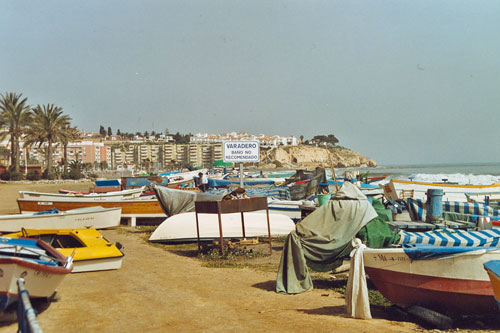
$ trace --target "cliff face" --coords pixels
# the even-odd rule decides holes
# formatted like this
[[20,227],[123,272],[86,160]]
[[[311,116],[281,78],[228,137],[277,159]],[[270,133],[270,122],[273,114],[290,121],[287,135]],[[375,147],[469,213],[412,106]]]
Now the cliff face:
[[358,153],[343,147],[326,148],[302,145],[297,146],[285,146],[276,148],[269,150],[261,150],[261,162],[259,167],[268,168],[280,167],[293,168],[303,168],[330,167],[332,163],[335,167],[343,168],[348,167],[357,167],[364,165],[371,167],[376,167],[377,163],[373,160],[366,157]]

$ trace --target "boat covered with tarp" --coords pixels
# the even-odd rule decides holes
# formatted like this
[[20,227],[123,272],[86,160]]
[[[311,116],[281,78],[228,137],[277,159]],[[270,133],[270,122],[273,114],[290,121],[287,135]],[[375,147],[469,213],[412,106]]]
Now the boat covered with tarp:
[[164,186],[159,186],[155,185],[153,188],[155,194],[162,209],[168,217],[185,212],[193,212],[195,209],[194,201],[205,201],[220,200],[227,193],[221,194],[212,194],[203,192],[189,191],[168,188]]
[[292,294],[304,292],[312,289],[313,285],[308,267],[318,271],[328,271],[340,266],[344,259],[348,257],[353,248],[351,242],[356,235],[374,247],[390,247],[393,243],[398,243],[401,236],[391,231],[386,221],[392,220],[392,214],[377,200],[373,200],[373,205],[356,185],[346,182],[332,198],[325,204],[319,207],[296,225],[295,229],[289,234],[285,243],[277,275],[276,292]]

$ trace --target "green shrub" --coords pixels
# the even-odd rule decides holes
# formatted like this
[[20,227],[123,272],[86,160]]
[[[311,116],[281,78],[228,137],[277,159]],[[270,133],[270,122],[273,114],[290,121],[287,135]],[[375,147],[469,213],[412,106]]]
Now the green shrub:
[[23,180],[24,178],[24,174],[20,172],[13,171],[12,173],[11,171],[10,179],[15,181],[19,180]]
[[0,179],[3,180],[7,181],[10,180],[10,172],[8,171],[6,171],[0,175]]
[[22,180],[24,179],[24,174],[20,172],[12,171],[7,171],[0,175],[0,179],[8,181],[11,180],[13,181]]
[[50,180],[54,180],[55,178],[55,177],[54,173],[48,171],[48,169],[45,169],[42,175],[42,178],[45,179]]
[[80,170],[76,169],[71,169],[68,174],[69,179],[72,179],[77,180],[83,177],[83,176]]
[[41,178],[41,174],[39,172],[35,171],[31,171],[27,173],[26,179],[34,181],[32,180],[40,180]]

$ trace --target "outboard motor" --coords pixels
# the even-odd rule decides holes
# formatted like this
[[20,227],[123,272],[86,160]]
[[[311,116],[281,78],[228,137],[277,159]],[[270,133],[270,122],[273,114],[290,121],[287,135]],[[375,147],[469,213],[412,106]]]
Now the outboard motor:
[[488,230],[492,229],[492,223],[490,217],[478,217],[476,221],[477,230]]

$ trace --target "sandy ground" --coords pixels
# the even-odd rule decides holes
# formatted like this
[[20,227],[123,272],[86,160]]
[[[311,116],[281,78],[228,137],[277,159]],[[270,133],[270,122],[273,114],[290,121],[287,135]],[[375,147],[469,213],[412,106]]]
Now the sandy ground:
[[[383,319],[359,320],[348,318],[344,315],[344,299],[338,294],[318,289],[298,295],[282,295],[275,293],[275,272],[265,272],[248,269],[234,269],[204,268],[198,260],[170,252],[146,243],[132,228],[123,226],[115,230],[102,231],[110,241],[123,243],[125,255],[121,270],[72,274],[67,276],[58,289],[60,300],[43,307],[37,318],[44,332],[142,332],[146,331],[161,332],[187,331],[206,332],[234,331],[253,332],[396,332],[423,331],[413,323],[391,321]],[[18,189],[54,192],[61,188],[80,190],[88,189],[89,184],[13,185],[0,184],[0,214],[17,213],[16,197]],[[6,318],[0,325],[0,332],[15,332],[18,324]],[[375,312],[375,317],[382,318],[384,314]]]

